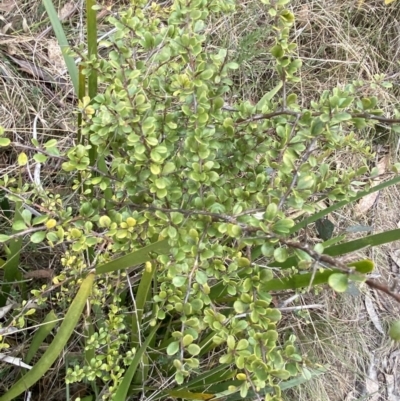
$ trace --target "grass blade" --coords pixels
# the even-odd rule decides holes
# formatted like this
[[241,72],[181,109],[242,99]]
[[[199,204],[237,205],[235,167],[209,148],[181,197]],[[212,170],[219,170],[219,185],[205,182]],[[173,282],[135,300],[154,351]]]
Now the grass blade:
[[[311,281],[314,276],[312,283],[313,286],[327,283],[331,275],[335,273],[341,273],[341,271],[337,269],[333,269],[331,270],[326,270],[322,272],[317,272],[314,274],[312,272],[303,274],[296,274],[290,277],[281,278],[273,279],[263,284],[262,287],[263,291],[278,291],[290,289],[294,289],[293,290],[309,286]],[[374,265],[372,261],[360,261],[353,264],[356,270],[364,274],[372,272]],[[358,267],[357,264],[360,264],[361,267]]]
[[[334,256],[339,256],[356,251],[369,246],[378,246],[387,243],[395,241],[400,239],[400,229],[396,229],[388,231],[377,234],[375,234],[351,241],[329,247],[323,250],[323,254]],[[268,264],[271,267],[278,267],[284,269],[292,267],[297,265],[297,261],[296,257],[292,256],[284,262],[272,262]]]
[[322,218],[336,210],[351,203],[356,201],[361,198],[375,192],[390,186],[400,183],[400,176],[399,176],[389,180],[381,183],[373,187],[368,190],[359,192],[357,195],[348,200],[338,202],[331,206],[321,211],[310,216],[296,224],[290,229],[290,234],[294,233],[308,225]]
[[201,391],[200,389],[204,389],[207,393],[211,394],[208,388],[215,385],[221,385],[222,381],[230,379],[235,375],[235,371],[228,369],[226,365],[220,365],[210,370],[200,374],[196,377],[189,381],[177,387],[173,390],[166,390],[161,392],[157,392],[157,395],[152,394],[151,399],[155,401],[168,398],[170,391],[196,390],[196,392]]
[[[88,54],[89,60],[93,58],[93,57],[97,58],[98,54],[97,43],[97,21],[96,12],[93,8],[96,4],[95,0],[86,0],[87,24],[87,32]],[[88,96],[92,99],[97,95],[98,83],[97,74],[96,70],[93,69],[90,74],[88,81]]]
[[[78,93],[78,98],[83,104],[83,99],[86,94],[86,90],[85,77],[82,72],[83,70],[83,66],[81,65],[79,66],[78,75],[78,84],[79,88]],[[84,141],[82,137],[82,125],[83,119],[82,112],[80,111],[78,112],[77,121],[77,125],[78,129],[77,134],[77,143],[80,144],[84,145]],[[81,178],[79,182],[82,182]]]
[[[97,41],[97,24],[96,11],[92,8],[96,4],[95,0],[86,0],[87,26],[88,57],[90,61],[94,58],[97,58],[98,54]],[[98,85],[98,78],[96,70],[92,69],[88,78],[88,94],[91,100],[97,95]],[[97,147],[92,144],[89,150],[90,165],[94,166],[97,160]],[[90,138],[88,138],[88,139],[90,143]]]
[[95,358],[95,351],[92,347],[87,347],[87,342],[95,332],[93,324],[91,318],[88,316],[85,320],[84,328],[85,340],[85,352],[84,350],[85,356],[85,362],[89,367],[90,365],[91,360]]
[[94,274],[89,274],[83,281],[77,294],[72,302],[56,335],[46,351],[40,359],[30,371],[26,373],[23,377],[14,384],[7,393],[0,397],[0,401],[10,401],[25,391],[43,377],[43,376],[51,367],[61,353],[63,349],[73,332],[77,324],[88,297],[89,297],[94,279]]
[[[10,283],[21,280],[21,276],[18,268],[19,266],[20,256],[22,245],[22,237],[18,237],[12,240],[11,239],[9,246],[10,252],[7,258],[7,260],[2,267],[4,274],[4,283],[1,287],[0,294],[0,307],[5,306],[11,289]],[[13,223],[24,220],[21,214],[22,202],[18,201],[15,204],[15,213]],[[13,230],[13,234],[19,231],[17,230]],[[23,292],[21,290],[21,295]]]
[[43,325],[41,325],[35,334],[33,338],[29,349],[26,355],[25,360],[26,363],[29,364],[43,342],[50,333],[57,323],[57,317],[54,311],[52,309],[46,316],[43,322]]
[[133,378],[142,358],[142,357],[153,337],[159,328],[160,324],[156,325],[149,334],[142,346],[138,349],[128,369],[125,373],[124,377],[115,394],[114,399],[123,401],[127,399],[128,392]]
[[52,26],[63,55],[64,59],[66,65],[74,87],[75,93],[78,97],[79,89],[78,69],[73,58],[65,53],[69,48],[69,44],[62,26],[57,13],[51,0],[43,0],[43,4],[49,17]]
[[131,337],[133,346],[136,347],[139,342],[140,330],[145,304],[148,299],[149,294],[153,278],[156,270],[156,265],[155,267],[153,263],[151,271],[146,270],[148,269],[143,269],[143,273],[139,285],[137,293],[135,297],[135,310],[132,316],[132,324],[131,328],[132,332]]
[[170,397],[174,398],[178,398],[186,400],[209,400],[214,399],[215,395],[214,394],[206,393],[197,393],[191,392],[188,390],[167,390],[166,392]]
[[341,244],[335,245],[324,250],[324,254],[332,256],[338,256],[357,251],[358,250],[369,246],[372,247],[377,246],[395,241],[400,239],[400,229],[393,229],[395,230],[386,231],[381,233],[375,234],[351,241]]
[[170,248],[169,244],[167,239],[165,239],[154,243],[140,249],[131,253],[100,266],[96,267],[96,274],[108,273],[115,271],[129,268],[151,260],[150,253],[155,253],[164,254],[169,252]]

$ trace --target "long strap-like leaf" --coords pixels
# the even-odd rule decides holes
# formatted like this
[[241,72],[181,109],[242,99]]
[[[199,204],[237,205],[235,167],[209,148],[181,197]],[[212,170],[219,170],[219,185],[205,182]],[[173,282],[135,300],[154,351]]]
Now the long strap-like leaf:
[[51,0],[43,0],[43,4],[46,9],[48,15],[51,23],[59,45],[62,51],[63,56],[70,76],[73,84],[76,96],[78,94],[79,82],[78,75],[78,69],[73,58],[66,53],[66,50],[70,47],[61,23],[58,17],[57,13]]
[[313,215],[306,218],[295,225],[290,229],[290,234],[296,233],[300,229],[324,217],[330,213],[358,200],[359,199],[372,193],[393,185],[400,183],[400,175],[392,179],[381,183],[373,187],[368,190],[359,192],[356,196],[353,197],[348,200],[340,201],[329,207]]
[[10,401],[25,391],[42,378],[44,374],[48,371],[59,356],[74,330],[78,322],[86,302],[90,294],[95,275],[90,273],[83,281],[77,294],[71,304],[60,328],[49,347],[37,363],[33,367],[30,371],[29,371],[9,389],[6,394],[0,397],[0,401]]

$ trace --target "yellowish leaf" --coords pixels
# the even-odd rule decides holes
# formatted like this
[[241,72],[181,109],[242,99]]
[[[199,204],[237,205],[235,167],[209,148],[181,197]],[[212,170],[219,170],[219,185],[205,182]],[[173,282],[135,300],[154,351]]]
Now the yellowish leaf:
[[21,152],[18,157],[18,165],[20,166],[24,166],[28,163],[28,159],[27,155],[23,152]]

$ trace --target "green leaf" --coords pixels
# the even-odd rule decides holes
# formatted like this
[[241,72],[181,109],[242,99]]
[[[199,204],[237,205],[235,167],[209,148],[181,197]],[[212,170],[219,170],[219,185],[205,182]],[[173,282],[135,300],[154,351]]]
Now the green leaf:
[[163,167],[162,171],[162,175],[167,175],[175,171],[176,167],[174,163],[170,162],[166,162]]
[[328,283],[336,292],[344,292],[347,290],[348,284],[348,277],[346,274],[340,273],[335,273],[329,276]]
[[0,147],[4,147],[8,146],[11,142],[9,138],[5,138],[4,137],[0,138]]
[[282,87],[284,82],[280,81],[279,82],[271,91],[264,95],[256,105],[257,109],[261,110],[263,106],[272,100],[273,98],[279,91]]
[[160,325],[161,324],[157,324],[151,331],[146,339],[142,345],[137,351],[129,367],[125,373],[121,382],[114,396],[114,400],[126,400],[128,397],[128,393],[131,383],[144,354],[149,346],[149,345],[157,331]]
[[231,62],[227,63],[226,67],[229,69],[235,70],[239,68],[239,64],[235,62]]
[[315,118],[312,122],[311,127],[311,134],[314,138],[315,137],[321,134],[324,128],[324,124],[325,125],[319,118]]
[[175,276],[174,278],[173,276],[172,283],[173,283],[175,287],[181,287],[186,283],[187,279],[187,277],[183,276]]
[[300,190],[308,189],[312,187],[314,185],[315,181],[314,177],[312,175],[302,174],[301,174],[298,181],[297,185],[297,189]]
[[279,378],[283,380],[287,380],[290,376],[290,373],[288,371],[284,370],[273,370],[269,372],[271,373],[270,374],[275,377]]
[[295,222],[291,219],[282,219],[273,224],[272,226],[272,230],[277,233],[280,234],[285,234],[290,232],[291,227],[293,227],[294,223]]
[[288,256],[286,248],[283,248],[279,247],[281,248],[276,248],[274,251],[274,257],[277,262],[284,262],[287,258]]
[[[17,238],[10,240],[9,247],[9,252],[6,263],[2,267],[4,274],[3,280],[4,284],[0,287],[0,307],[5,306],[10,292],[11,286],[9,283],[17,281],[22,277],[19,271],[19,266],[20,256],[22,245],[22,236],[17,237]],[[15,201],[15,209],[14,222],[24,220],[21,213],[22,207],[22,203],[19,199]],[[21,284],[19,288],[22,293],[25,288]],[[13,230],[14,235],[18,230]]]
[[265,219],[270,222],[272,222],[275,218],[278,212],[278,209],[277,204],[273,203],[270,203],[267,207],[265,215]]
[[187,347],[187,351],[188,351],[190,355],[195,356],[199,354],[201,350],[199,346],[195,344],[191,344]]
[[0,234],[0,243],[6,242],[10,240],[12,238],[8,235],[2,234]]
[[278,44],[271,48],[271,54],[276,58],[281,58],[284,54],[284,52],[281,45]]
[[40,347],[57,323],[57,317],[54,311],[50,311],[46,316],[43,322],[33,336],[31,344],[27,353],[24,359],[25,363],[29,364],[34,356],[35,356]]
[[169,344],[166,351],[167,351],[167,355],[169,355],[171,356],[176,354],[179,350],[179,341],[174,341]]
[[347,205],[360,199],[365,196],[390,186],[400,183],[400,176],[399,176],[392,179],[377,185],[366,191],[360,191],[357,195],[353,197],[348,200],[341,201],[327,208],[308,217],[300,222],[296,224],[291,228],[289,233],[292,234],[298,231],[303,228],[309,224],[314,222],[319,219]]
[[211,69],[206,70],[208,69],[205,70],[200,74],[200,78],[204,80],[208,80],[214,75],[214,71]]
[[96,274],[101,274],[126,269],[130,267],[136,266],[151,260],[151,253],[165,254],[169,253],[170,247],[167,240],[162,240],[149,245],[138,250],[116,259],[103,265],[96,267]]
[[346,112],[342,112],[334,114],[332,120],[331,119],[331,124],[334,124],[350,120],[352,119],[352,115]]
[[57,13],[51,0],[43,0],[43,4],[47,12],[59,45],[62,51],[63,56],[72,82],[74,87],[75,93],[77,96],[79,91],[78,74],[78,69],[75,63],[74,58],[66,54],[66,50],[69,49],[69,43],[67,39]]
[[324,254],[332,256],[340,256],[349,253],[354,252],[366,247],[374,247],[395,241],[400,240],[400,229],[395,229],[372,235],[368,236],[358,239],[340,244],[332,246],[324,250]]
[[40,153],[36,154],[33,157],[34,160],[39,163],[44,163],[49,158],[45,155]]
[[34,233],[33,233],[30,239],[32,243],[36,243],[35,244],[39,243],[43,241],[46,235],[46,232],[44,231],[39,231]]
[[132,343],[135,347],[139,344],[139,338],[141,330],[142,320],[143,313],[145,309],[145,304],[148,299],[151,292],[152,285],[154,276],[156,272],[156,265],[149,262],[145,262],[147,266],[143,270],[142,275],[136,295],[136,309],[132,315],[131,335]]
[[18,231],[26,230],[28,228],[23,220],[18,220],[13,223],[12,228],[13,230]]
[[45,143],[44,146],[46,149],[49,148],[55,147],[57,144],[58,143],[56,139],[51,139]]
[[325,218],[326,219],[321,219],[316,221],[315,225],[318,233],[318,236],[325,241],[329,240],[332,236],[335,227],[334,225],[329,219]]
[[280,16],[286,23],[290,23],[290,24],[294,22],[295,18],[293,13],[286,9],[286,10],[283,11]]
[[10,401],[27,390],[42,378],[51,367],[56,360],[62,353],[63,349],[73,332],[79,320],[84,307],[90,294],[94,279],[94,274],[89,274],[83,281],[79,290],[71,304],[57,333],[52,342],[38,362],[2,396],[0,397],[0,401]]
[[389,335],[392,340],[396,341],[400,341],[400,321],[398,320],[391,324],[389,331]]

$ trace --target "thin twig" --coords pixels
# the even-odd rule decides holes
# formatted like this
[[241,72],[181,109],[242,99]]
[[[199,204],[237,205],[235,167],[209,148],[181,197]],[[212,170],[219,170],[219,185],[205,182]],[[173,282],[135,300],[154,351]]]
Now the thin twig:
[[385,284],[372,279],[367,279],[365,282],[368,286],[379,291],[383,292],[391,297],[400,303],[400,295],[399,293],[395,293]]
[[[281,197],[279,202],[278,205],[278,210],[280,210],[293,189],[297,182],[298,178],[298,172],[304,162],[310,157],[311,153],[315,150],[314,146],[318,138],[314,138],[304,153],[301,159],[298,167],[295,171],[293,175],[293,178],[290,185],[285,194]],[[299,117],[297,117],[292,129],[292,133],[294,131],[299,119]]]
[[277,307],[276,309],[282,312],[289,312],[302,310],[313,309],[323,309],[325,306],[321,304],[313,304],[309,305],[301,305],[289,307]]

